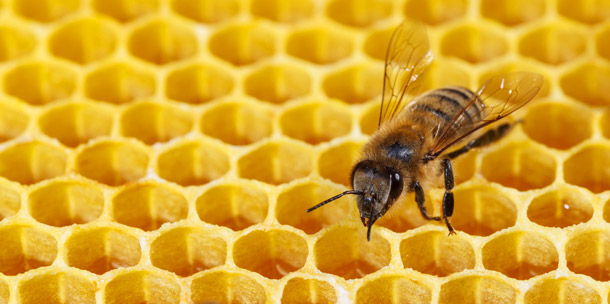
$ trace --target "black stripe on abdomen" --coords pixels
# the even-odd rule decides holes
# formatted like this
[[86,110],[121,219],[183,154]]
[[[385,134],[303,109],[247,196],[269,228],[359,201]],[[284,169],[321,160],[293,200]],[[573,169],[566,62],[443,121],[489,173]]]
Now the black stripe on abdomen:
[[433,114],[446,122],[450,122],[452,118],[451,116],[440,109],[434,108],[426,104],[419,103],[421,104],[416,104],[413,108],[414,110],[424,112],[428,112]]

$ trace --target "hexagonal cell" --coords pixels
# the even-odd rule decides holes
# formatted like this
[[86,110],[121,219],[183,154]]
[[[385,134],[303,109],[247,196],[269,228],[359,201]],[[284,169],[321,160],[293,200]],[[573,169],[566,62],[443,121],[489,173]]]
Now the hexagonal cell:
[[157,159],[156,170],[160,177],[183,186],[202,185],[219,178],[229,171],[230,167],[229,156],[224,146],[205,140],[185,141],[174,144],[160,154]]
[[41,22],[53,22],[73,13],[79,9],[80,1],[76,0],[55,1],[53,0],[17,0],[13,2],[13,7],[16,13],[26,18]]
[[188,202],[184,196],[178,191],[164,184],[149,183],[143,184],[132,184],[121,190],[112,200],[112,216],[119,223],[149,231],[158,229],[165,223],[170,223],[178,221],[187,217],[188,211]]
[[547,64],[558,65],[572,60],[583,54],[586,50],[587,39],[588,33],[584,30],[564,22],[557,22],[538,27],[525,34],[519,41],[519,51],[523,56],[530,57]]
[[284,109],[280,117],[280,126],[282,133],[290,137],[315,145],[329,141],[334,138],[347,135],[351,130],[351,126],[352,122],[349,108],[341,103],[328,102],[310,102]]
[[[511,143],[485,154],[482,159],[481,168],[483,174],[489,181],[498,183],[505,186],[515,188],[521,191],[543,188],[551,184],[555,179],[556,168],[557,164],[553,155],[549,154],[546,150],[539,148],[529,142],[519,142],[517,143]],[[531,169],[536,167],[536,171]]]
[[372,229],[371,236],[371,240],[367,242],[366,229],[359,223],[354,223],[353,225],[347,226],[336,225],[325,231],[323,235],[319,237],[314,246],[314,259],[317,269],[325,273],[333,274],[348,279],[352,279],[361,278],[382,268],[389,265],[391,259],[390,242],[377,232],[380,228]]
[[465,24],[447,31],[441,39],[441,44],[440,49],[442,54],[449,57],[455,57],[473,64],[481,63],[496,59],[507,53],[508,49],[508,44],[505,38],[504,32],[494,27],[481,24],[479,25]]
[[5,101],[0,101],[0,107],[3,111],[0,111],[0,143],[10,140],[17,137],[23,133],[28,126],[30,119],[27,108],[23,106],[18,104]]
[[48,44],[49,52],[55,56],[69,60],[79,64],[86,64],[104,58],[114,52],[117,42],[117,34],[113,26],[113,23],[101,18],[86,18],[73,21],[56,28],[49,38]]
[[96,187],[91,184],[77,181],[63,180],[55,180],[36,188],[30,192],[28,199],[28,207],[30,215],[39,222],[52,226],[61,227],[76,224],[83,224],[97,219],[101,214],[104,207],[104,197],[102,192]]
[[392,11],[393,2],[389,0],[358,0],[354,1],[346,0],[331,0],[327,5],[326,10],[326,14],[331,18],[338,22],[351,26],[358,27],[366,27],[372,24],[389,17]]
[[419,20],[427,24],[435,26],[444,23],[460,18],[464,16],[468,7],[468,3],[467,0],[434,0],[428,1],[412,0],[408,0],[405,5],[404,12],[407,17],[413,20]]
[[4,151],[0,152],[0,175],[11,180],[24,184],[32,184],[64,174],[66,167],[67,156],[66,151],[55,146],[40,142],[34,142],[20,143],[7,147]]
[[323,88],[327,96],[331,98],[335,98],[350,103],[363,103],[373,99],[381,95],[383,87],[383,72],[382,65],[360,64],[335,71],[324,77],[323,84]]
[[460,237],[448,236],[446,232],[434,231],[429,231],[404,239],[400,244],[400,253],[404,268],[411,268],[423,273],[438,276],[445,276],[468,269],[473,269],[475,265],[475,254],[471,244],[466,240]]
[[562,188],[545,193],[534,198],[528,207],[527,215],[530,220],[540,225],[551,227],[558,227],[562,228],[586,222],[591,219],[594,212],[590,197],[586,193],[570,187],[562,187]]
[[127,1],[123,0],[92,0],[92,6],[95,11],[104,14],[113,18],[120,22],[128,22],[149,14],[153,13],[158,10],[159,4],[159,0],[131,0]]
[[567,243],[565,248],[566,254],[567,265],[570,270],[576,273],[586,275],[598,281],[610,281],[610,233],[607,231],[585,231],[573,235]]
[[545,14],[546,8],[546,4],[544,0],[527,0],[513,1],[503,0],[499,1],[489,0],[483,0],[481,4],[481,13],[484,17],[495,20],[507,26],[514,26],[541,18]]
[[315,7],[311,0],[276,0],[272,1],[264,0],[253,0],[250,7],[251,13],[252,15],[278,22],[293,23],[310,17],[314,12]]
[[259,304],[267,303],[266,291],[264,287],[252,278],[246,274],[222,271],[206,272],[192,281],[191,286],[191,300],[196,303],[222,303],[245,304],[254,303]]
[[602,304],[602,299],[594,288],[581,279],[559,278],[545,278],[529,288],[525,294],[524,299],[524,304],[551,303],[576,304],[582,303],[595,304]]
[[351,55],[353,48],[353,43],[350,37],[332,28],[326,27],[316,27],[293,32],[289,35],[286,44],[286,52],[291,55],[309,62],[320,64],[329,64],[334,63]]
[[221,1],[209,0],[192,1],[188,0],[173,0],[170,4],[174,12],[197,22],[206,23],[214,23],[222,21],[235,16],[239,13],[240,4],[238,0]]
[[29,54],[32,53],[36,45],[36,40],[32,32],[28,30],[27,26],[20,26],[18,27],[6,25],[0,25],[0,37],[3,37],[0,41],[0,62],[4,62],[11,61]]
[[320,153],[318,160],[318,171],[321,177],[328,179],[336,183],[345,185],[349,187],[351,184],[351,171],[356,162],[359,158],[362,150],[363,142],[347,141],[333,145]]
[[114,109],[103,105],[89,102],[74,102],[61,104],[47,109],[39,118],[38,123],[39,128],[45,134],[60,141],[63,144],[69,147],[74,147],[86,143],[92,139],[110,135],[114,121]]
[[[369,56],[375,59],[381,60],[385,62],[387,51],[388,46],[392,35],[395,29],[395,27],[385,29],[381,30],[374,30],[367,36],[363,46],[363,51]],[[419,4],[421,3],[424,4],[429,2],[424,2],[417,0],[419,1],[411,1]]]
[[227,227],[235,231],[244,229],[253,225],[263,222],[267,215],[269,204],[269,199],[266,192],[254,186],[243,183],[237,184],[223,184],[210,188],[199,197],[196,201],[196,210],[201,220],[211,224]]
[[250,64],[271,56],[275,53],[276,49],[275,42],[276,38],[272,30],[257,23],[245,24],[237,25],[225,28],[213,34],[210,39],[208,45],[210,52],[216,56],[226,61],[238,66]]
[[233,75],[228,71],[222,68],[216,66],[204,64],[192,64],[184,67],[180,67],[170,71],[166,79],[165,88],[165,94],[168,98],[192,104],[201,104],[224,96],[230,93],[234,87],[234,82]]
[[388,275],[367,281],[360,287],[356,293],[356,299],[355,303],[361,304],[368,303],[381,303],[385,304],[398,303],[407,303],[420,304],[431,303],[431,290],[423,284],[412,280],[407,277],[398,275]]
[[265,231],[257,230],[249,233],[241,237],[234,243],[233,252],[233,259],[236,266],[245,269],[256,272],[268,278],[275,279],[279,279],[292,272],[296,271],[304,266],[308,253],[308,249],[307,242],[300,236],[291,232],[280,230],[269,230]]
[[571,184],[586,188],[595,193],[598,193],[610,189],[610,172],[606,169],[610,167],[610,147],[603,145],[589,145],[584,147],[574,154],[564,162],[564,177],[565,181]]
[[[401,233],[427,224],[429,221],[423,218],[416,202],[415,199],[414,193],[407,193],[400,197],[385,214],[374,224],[389,229],[394,232]],[[432,199],[428,196],[426,196],[426,205],[428,212],[432,213],[434,212],[438,213],[440,209],[437,208],[436,204],[432,204]]]
[[121,135],[136,138],[148,145],[160,142],[165,142],[188,133],[192,128],[193,120],[192,113],[179,107],[169,103],[151,102],[141,102],[130,106],[123,111],[120,120],[120,129]]
[[455,203],[454,215],[450,218],[455,229],[473,235],[487,236],[508,227],[515,225],[517,217],[517,208],[510,198],[494,187],[482,185],[477,185],[468,187],[459,188],[454,191]]
[[139,262],[141,255],[141,247],[137,238],[118,229],[106,227],[93,227],[95,228],[72,229],[72,233],[66,241],[64,247],[66,250],[64,254],[66,262],[69,266],[80,268],[98,274],[102,274],[114,269],[133,266]]
[[194,227],[178,227],[164,232],[152,242],[150,250],[151,260],[153,266],[173,272],[180,276],[189,276],[204,270],[219,266],[225,263],[227,252],[227,246],[225,241],[220,237],[214,236],[214,232]]
[[156,82],[154,72],[133,65],[126,62],[117,62],[112,64],[102,66],[86,75],[84,85],[85,95],[93,99],[118,104],[127,103],[137,99],[151,96],[155,93]]
[[482,301],[486,303],[496,303],[509,304],[517,302],[517,292],[512,286],[505,282],[494,278],[476,275],[469,275],[471,276],[460,277],[452,279],[442,285],[440,289],[439,304],[452,304],[475,303]]
[[560,86],[565,94],[581,102],[594,106],[610,106],[610,96],[607,92],[607,89],[610,85],[610,67],[603,65],[591,63],[587,63],[576,68],[563,75],[560,80]]
[[73,70],[63,65],[53,62],[26,62],[15,67],[8,71],[4,76],[3,86],[6,93],[33,105],[40,105],[45,104],[68,97],[73,94],[76,86],[76,75]]
[[591,122],[593,119],[592,112],[584,107],[565,104],[553,103],[538,103],[527,107],[528,112],[524,119],[522,126],[526,134],[531,138],[549,147],[559,149],[568,149],[591,137],[593,132]]
[[325,281],[314,279],[306,279],[295,277],[286,282],[284,286],[281,299],[282,304],[314,303],[337,303],[337,296],[335,290],[332,285]]
[[103,302],[110,304],[132,304],[145,303],[166,304],[179,303],[181,290],[180,286],[171,275],[163,274],[158,274],[147,271],[134,271],[122,273],[116,276],[105,286],[103,294]]
[[[272,135],[273,129],[274,111],[267,107],[258,104],[241,101],[233,102],[219,103],[208,109],[203,113],[200,123],[202,133],[209,136],[219,139],[226,143],[233,145],[246,145],[254,143]],[[220,124],[224,127],[219,128]]]
[[20,191],[7,183],[0,183],[0,221],[6,218],[10,217],[14,215],[19,211],[21,204],[21,198]]
[[22,225],[6,225],[0,228],[0,242],[3,244],[0,250],[0,272],[5,275],[12,276],[34,269],[52,264],[56,257],[58,251],[56,239],[52,236],[33,227]]
[[560,14],[568,18],[584,23],[593,25],[593,24],[607,20],[610,18],[610,2],[606,1],[593,0],[581,2],[576,2],[568,0],[559,0],[557,4],[557,9]]
[[260,100],[267,101],[273,103],[278,104],[307,95],[311,89],[311,80],[306,70],[289,65],[268,65],[256,70],[245,78],[244,89],[245,93]]
[[158,19],[147,23],[135,29],[129,36],[127,43],[127,48],[132,55],[148,62],[161,65],[176,61],[182,60],[194,56],[197,52],[197,39],[191,28],[162,19]]
[[600,125],[602,133],[606,138],[610,138],[610,108],[603,113],[603,114],[600,120]]
[[68,272],[53,270],[38,273],[18,282],[18,302],[24,304],[49,303],[71,303],[96,304],[95,296],[96,288],[93,282],[88,278],[73,271]]
[[237,163],[239,176],[248,179],[254,179],[271,184],[277,185],[289,182],[295,179],[307,176],[313,171],[313,151],[307,146],[289,142],[281,141],[283,142],[270,142],[258,147],[241,157]]
[[111,186],[116,186],[135,181],[145,176],[149,159],[148,152],[144,146],[134,141],[111,141],[107,140],[97,142],[84,148],[76,156],[74,171],[86,177]]
[[596,44],[597,52],[602,56],[609,60],[610,60],[610,43],[607,41],[610,41],[610,26],[608,26],[598,33],[595,40]]

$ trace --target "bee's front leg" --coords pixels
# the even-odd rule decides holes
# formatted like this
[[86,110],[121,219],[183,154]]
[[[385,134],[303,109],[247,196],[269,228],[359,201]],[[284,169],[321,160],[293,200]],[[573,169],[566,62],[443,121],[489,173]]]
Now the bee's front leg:
[[432,217],[428,214],[424,204],[425,204],[425,196],[424,192],[419,183],[419,182],[415,181],[412,185],[413,190],[414,188],[415,194],[415,199],[422,215],[425,219],[430,220],[440,221],[442,219],[439,217]]

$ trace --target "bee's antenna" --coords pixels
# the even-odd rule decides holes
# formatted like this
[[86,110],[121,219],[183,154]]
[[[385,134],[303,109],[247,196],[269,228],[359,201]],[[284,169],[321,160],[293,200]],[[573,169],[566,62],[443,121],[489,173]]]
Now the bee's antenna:
[[349,194],[356,194],[360,195],[364,193],[362,191],[354,190],[349,190],[344,192],[326,200],[306,210],[308,212],[310,212],[331,202],[342,197],[343,196]]
[[372,229],[373,221],[373,204],[371,203],[369,219],[368,223],[367,236],[367,241],[370,241],[371,227]]

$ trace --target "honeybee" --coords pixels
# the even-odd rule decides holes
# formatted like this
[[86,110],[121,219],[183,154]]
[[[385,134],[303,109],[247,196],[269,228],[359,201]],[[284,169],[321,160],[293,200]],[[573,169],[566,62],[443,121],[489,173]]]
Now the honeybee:
[[[370,240],[371,227],[393,204],[404,192],[415,192],[415,200],[423,217],[429,220],[444,221],[450,235],[455,233],[449,219],[452,215],[454,207],[454,179],[451,160],[474,148],[480,147],[498,140],[511,130],[515,123],[507,122],[492,128],[483,128],[506,117],[526,104],[537,94],[543,83],[543,77],[537,73],[519,72],[493,77],[485,82],[476,93],[464,87],[452,86],[436,89],[417,96],[417,90],[422,75],[433,60],[425,25],[405,20],[393,33],[386,54],[382,97],[378,128],[363,148],[361,159],[353,168],[351,174],[352,190],[347,190],[306,210],[310,212],[345,195],[356,195],[361,221],[367,229],[367,239]],[[424,187],[436,184],[443,174],[445,191],[442,203],[442,216],[430,216],[425,207]],[[408,99],[413,99],[403,107],[402,102]],[[459,144],[463,146],[451,151],[447,151]]]

